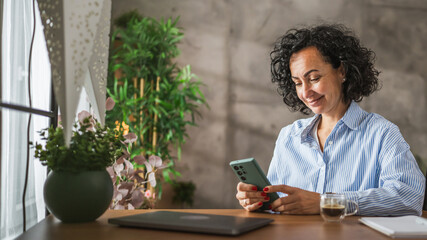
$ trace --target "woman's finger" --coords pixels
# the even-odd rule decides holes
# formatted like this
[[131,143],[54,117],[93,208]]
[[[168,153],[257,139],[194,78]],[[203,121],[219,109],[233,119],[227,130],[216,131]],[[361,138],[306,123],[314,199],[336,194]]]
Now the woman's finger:
[[292,204],[281,205],[275,208],[272,207],[272,210],[276,212],[277,212],[286,213],[284,214],[288,213],[288,214],[299,209],[298,203],[290,203]]
[[318,214],[320,211],[320,195],[315,192],[311,192],[300,189],[294,188],[294,192],[285,197],[280,198],[273,202],[270,206],[273,211],[275,211],[290,214]]
[[268,195],[265,193],[260,191],[258,192],[250,191],[252,192],[244,191],[238,191],[236,195],[236,198],[239,200],[241,200],[249,198],[257,198],[262,199],[266,197]]
[[237,191],[258,191],[258,188],[254,185],[241,182],[239,182],[237,186]]
[[300,189],[286,185],[273,185],[271,186],[267,186],[262,190],[266,193],[276,192],[280,192],[288,194],[292,194],[296,191]]
[[242,205],[244,207],[248,205],[251,205],[255,203],[261,202],[265,202],[269,201],[269,197],[263,197],[261,198],[248,198],[239,200],[240,205]]
[[245,210],[250,211],[254,211],[260,208],[263,204],[263,202],[256,202],[250,205],[247,205],[245,208],[244,206]]
[[295,195],[290,195],[283,197],[276,200],[272,203],[271,204],[271,209],[277,209],[279,206],[292,204],[296,202],[298,202]]

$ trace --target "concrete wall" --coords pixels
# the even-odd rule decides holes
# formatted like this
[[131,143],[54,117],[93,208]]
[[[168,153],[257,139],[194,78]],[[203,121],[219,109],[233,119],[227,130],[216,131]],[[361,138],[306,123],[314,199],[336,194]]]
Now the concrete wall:
[[[343,23],[352,28],[361,39],[364,45],[374,50],[377,54],[377,67],[383,72],[380,76],[383,86],[382,90],[362,102],[361,105],[365,110],[379,113],[398,125],[414,153],[427,160],[427,126],[424,122],[427,117],[426,100],[427,82],[427,0],[360,0],[204,0],[113,0],[113,19],[126,11],[136,9],[144,15],[157,18],[180,17],[179,26],[184,29],[185,37],[180,46],[182,53],[178,60],[180,66],[190,64],[194,73],[198,75],[206,85],[203,90],[212,109],[202,109],[203,119],[199,119],[199,127],[189,129],[190,138],[183,150],[183,159],[179,164],[179,169],[183,174],[182,180],[192,180],[197,186],[194,208],[232,208],[239,207],[235,198],[237,180],[228,166],[229,161],[252,156],[258,160],[262,168],[267,172],[277,135],[282,127],[304,116],[288,111],[270,80],[269,55],[273,42],[288,29],[295,26],[316,23],[322,21]],[[170,194],[166,190],[165,196],[166,202]],[[161,203],[160,207],[171,207]]]

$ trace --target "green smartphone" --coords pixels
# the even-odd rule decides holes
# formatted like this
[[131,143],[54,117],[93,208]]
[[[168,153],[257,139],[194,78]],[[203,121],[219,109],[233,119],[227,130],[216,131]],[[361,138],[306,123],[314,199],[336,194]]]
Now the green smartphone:
[[[271,185],[271,184],[262,170],[254,158],[249,158],[245,159],[237,160],[229,162],[232,169],[241,182],[256,185],[259,191],[263,191],[264,187]],[[264,202],[263,206],[259,209],[264,210],[269,210],[269,205],[274,201],[279,198],[278,194],[274,192],[275,193],[269,193],[266,195],[270,197],[270,200],[268,202]]]

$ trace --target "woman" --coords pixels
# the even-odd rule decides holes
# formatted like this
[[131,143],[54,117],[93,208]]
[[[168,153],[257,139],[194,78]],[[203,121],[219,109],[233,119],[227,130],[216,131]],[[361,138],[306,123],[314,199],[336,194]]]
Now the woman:
[[364,112],[357,103],[378,89],[378,72],[374,67],[374,52],[361,46],[359,40],[342,25],[321,25],[310,28],[294,29],[290,30],[278,40],[271,54],[272,81],[278,84],[278,90],[285,104],[293,110],[308,114],[312,112],[316,115],[307,119],[301,119],[282,129],[278,137],[267,177],[272,184],[261,191],[251,184],[238,183],[236,197],[241,205],[248,211],[257,210],[268,198],[265,193],[278,192],[280,197],[269,206],[274,211],[286,214],[320,214],[320,194],[328,192],[341,193],[358,203],[361,215],[421,215],[424,195],[425,179],[397,126],[377,114]]

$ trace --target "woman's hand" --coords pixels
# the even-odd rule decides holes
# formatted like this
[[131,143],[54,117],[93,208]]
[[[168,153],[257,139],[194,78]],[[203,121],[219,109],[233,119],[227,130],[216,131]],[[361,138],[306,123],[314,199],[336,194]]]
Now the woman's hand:
[[266,193],[262,191],[258,191],[257,186],[240,182],[239,182],[237,186],[237,192],[236,197],[239,201],[240,204],[245,210],[250,211],[254,211],[260,208],[263,204],[263,202],[265,202],[269,200],[269,198]]
[[284,185],[275,185],[273,186],[268,186],[264,188],[264,193],[279,192],[286,193],[288,196],[280,198],[274,201],[270,206],[272,211],[279,212],[285,214],[320,214],[320,193],[312,192],[297,188]]

